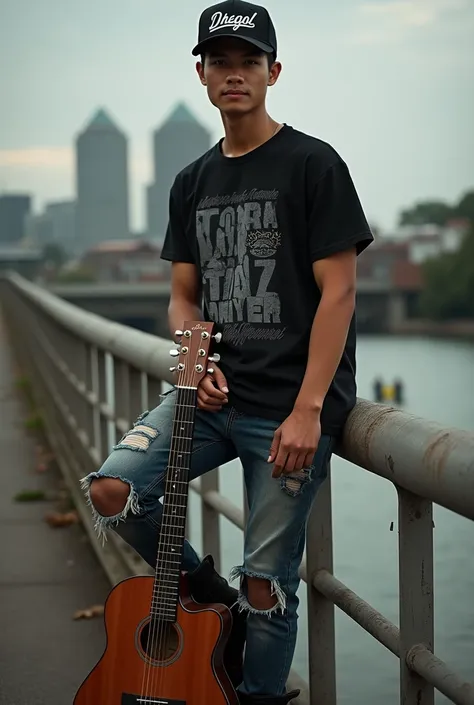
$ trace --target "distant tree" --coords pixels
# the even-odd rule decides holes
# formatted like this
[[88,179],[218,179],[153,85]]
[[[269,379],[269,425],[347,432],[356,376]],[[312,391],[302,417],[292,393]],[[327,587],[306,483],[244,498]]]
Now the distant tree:
[[453,253],[445,253],[424,263],[423,268],[423,275],[425,286],[421,299],[420,306],[421,313],[429,318],[438,320],[449,319],[474,318],[474,224],[466,234],[460,249]]
[[59,272],[54,279],[55,283],[92,283],[96,281],[96,277],[94,273],[88,269],[84,267],[78,267],[73,269]]
[[428,201],[417,203],[411,208],[402,211],[399,218],[399,226],[434,224],[440,226],[444,226],[453,216],[453,207],[442,201]]
[[468,218],[474,226],[474,189],[465,193],[461,198],[459,202],[455,208],[455,215],[460,218]]
[[63,247],[55,243],[47,243],[43,249],[43,259],[45,266],[50,267],[57,269],[61,268],[67,260],[68,258],[67,254]]

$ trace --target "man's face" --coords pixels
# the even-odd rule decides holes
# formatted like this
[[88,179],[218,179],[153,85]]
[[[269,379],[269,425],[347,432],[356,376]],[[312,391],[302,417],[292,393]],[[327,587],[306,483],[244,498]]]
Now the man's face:
[[206,86],[210,102],[224,114],[242,114],[251,112],[264,103],[268,86],[274,85],[281,71],[281,66],[277,61],[270,68],[267,56],[259,51],[256,47],[240,39],[223,38],[214,40],[210,45],[205,57],[204,66],[198,61],[197,70],[202,84]]

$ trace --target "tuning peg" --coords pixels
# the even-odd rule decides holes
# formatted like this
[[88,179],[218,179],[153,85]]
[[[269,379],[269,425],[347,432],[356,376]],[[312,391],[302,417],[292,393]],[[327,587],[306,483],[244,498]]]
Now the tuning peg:
[[215,370],[212,368],[208,368],[207,373],[211,375],[214,374]]
[[212,362],[219,362],[221,358],[220,355],[215,353],[212,357],[209,357],[209,361]]
[[171,367],[169,368],[170,372],[175,372],[177,369],[177,367]]
[[220,343],[221,341],[223,336],[221,332],[218,333],[212,336],[216,343]]
[[177,337],[181,337],[185,334],[184,333],[183,331],[178,329],[178,330],[175,331],[175,336]]
[[169,353],[171,357],[179,357],[180,353],[179,350],[175,349],[171,349]]

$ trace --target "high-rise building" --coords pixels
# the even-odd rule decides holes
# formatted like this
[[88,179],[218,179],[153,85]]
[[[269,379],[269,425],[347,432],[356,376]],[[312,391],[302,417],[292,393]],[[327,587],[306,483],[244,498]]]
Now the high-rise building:
[[37,248],[41,250],[48,244],[53,243],[53,229],[51,220],[49,216],[43,212],[44,213],[29,213],[25,220],[25,245],[29,248]]
[[80,252],[77,248],[75,235],[76,231],[76,201],[66,201],[51,202],[46,204],[43,213],[35,214],[30,213],[25,220],[25,239],[28,245],[42,248],[49,244],[57,244],[70,254],[79,254]]
[[180,171],[210,149],[211,143],[211,134],[206,128],[202,126],[184,103],[179,103],[174,109],[168,118],[153,134],[154,182],[147,188],[147,220],[149,236],[159,241],[163,240],[165,235],[168,221],[169,205],[169,192],[175,178]]
[[30,211],[31,205],[31,198],[29,195],[17,194],[0,194],[0,244],[18,244],[23,240],[25,233],[25,220]]
[[76,172],[77,200],[76,239],[78,247],[83,251],[105,240],[125,239],[129,237],[128,138],[115,124],[105,110],[100,109],[76,139]]
[[51,222],[52,236],[52,241],[56,244],[61,245],[64,249],[73,251],[76,245],[76,201],[59,201],[47,203],[45,207],[45,213],[49,218]]

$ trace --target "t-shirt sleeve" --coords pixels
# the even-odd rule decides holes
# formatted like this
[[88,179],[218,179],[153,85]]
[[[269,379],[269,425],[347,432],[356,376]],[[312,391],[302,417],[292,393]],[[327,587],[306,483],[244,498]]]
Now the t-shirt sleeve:
[[319,260],[341,251],[355,247],[358,255],[374,240],[348,168],[343,159],[339,159],[333,165],[329,167],[319,179],[311,174],[311,168],[307,174],[307,193],[309,248],[312,262]]
[[173,262],[183,262],[195,264],[195,259],[191,250],[186,233],[186,228],[184,218],[184,208],[180,182],[177,177],[170,191],[169,202],[169,217],[167,229],[164,242],[161,253],[161,258]]

